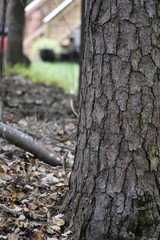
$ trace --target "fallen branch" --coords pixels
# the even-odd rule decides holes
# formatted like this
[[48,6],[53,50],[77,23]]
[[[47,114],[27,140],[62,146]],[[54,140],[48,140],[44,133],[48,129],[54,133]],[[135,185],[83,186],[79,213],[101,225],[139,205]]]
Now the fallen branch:
[[67,146],[62,143],[57,143],[59,144],[55,144],[55,146],[63,149],[66,149],[73,152],[74,150],[75,152],[75,147],[73,147]]
[[46,149],[42,146],[36,142],[34,141],[32,137],[20,131],[1,122],[0,123],[0,137],[7,140],[8,141],[16,146],[21,148],[29,152],[42,161],[50,165],[55,166],[61,166],[62,164],[62,159],[57,156]]

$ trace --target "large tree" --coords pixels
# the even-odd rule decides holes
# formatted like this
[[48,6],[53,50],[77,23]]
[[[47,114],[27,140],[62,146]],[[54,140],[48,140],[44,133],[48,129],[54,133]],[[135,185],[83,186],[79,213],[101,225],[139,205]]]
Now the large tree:
[[23,49],[23,35],[24,31],[25,21],[24,9],[27,3],[27,0],[12,0],[14,1],[10,1],[10,11],[8,23],[9,32],[8,35],[8,43],[7,50],[6,59],[9,64],[14,65],[18,63],[23,63],[27,65],[29,65],[29,60],[24,56]]
[[70,189],[64,203],[64,208],[75,233],[75,240],[105,240],[136,239],[160,239],[160,5],[158,0],[85,0],[84,54],[83,58],[78,136],[75,161],[70,181]]

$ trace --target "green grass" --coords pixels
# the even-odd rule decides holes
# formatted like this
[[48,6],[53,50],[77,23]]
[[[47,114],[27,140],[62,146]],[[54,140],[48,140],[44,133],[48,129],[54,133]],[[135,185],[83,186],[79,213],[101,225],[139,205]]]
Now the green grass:
[[58,62],[54,63],[42,62],[32,62],[31,66],[29,68],[25,68],[24,66],[18,64],[13,67],[6,66],[6,72],[14,72],[21,73],[24,77],[28,78],[33,82],[40,82],[48,84],[53,84],[62,88],[67,92],[70,92],[77,93],[78,87],[79,69],[79,65],[75,63],[64,63]]

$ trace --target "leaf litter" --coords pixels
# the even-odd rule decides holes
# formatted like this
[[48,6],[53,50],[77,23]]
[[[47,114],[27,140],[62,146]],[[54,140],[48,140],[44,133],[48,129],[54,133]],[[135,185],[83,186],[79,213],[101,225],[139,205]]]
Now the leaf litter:
[[[73,239],[71,231],[66,228],[63,214],[60,211],[63,200],[68,189],[68,183],[71,172],[71,169],[66,169],[64,163],[63,167],[52,167],[41,162],[29,153],[11,144],[4,139],[0,139],[1,143],[0,164],[0,240],[6,239],[11,240],[29,240],[69,240]],[[5,92],[3,102],[3,116],[4,122],[30,135],[41,143],[51,151],[59,155],[64,161],[69,161],[73,162],[74,158],[74,152],[76,141],[76,131],[77,119],[72,111],[69,102],[71,98],[76,103],[76,98],[70,94],[65,94],[63,90],[53,86],[48,86],[44,84],[33,83],[17,74],[7,74],[5,81]]]

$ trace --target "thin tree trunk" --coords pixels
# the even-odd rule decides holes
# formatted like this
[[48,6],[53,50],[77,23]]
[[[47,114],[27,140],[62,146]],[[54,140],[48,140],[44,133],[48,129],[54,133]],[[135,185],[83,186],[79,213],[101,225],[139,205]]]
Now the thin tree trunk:
[[80,53],[80,69],[79,80],[79,84],[78,97],[80,101],[80,97],[81,81],[82,65],[84,53],[84,39],[85,23],[85,0],[81,0],[81,38]]
[[160,239],[160,80],[160,34],[159,1],[136,1],[126,0],[120,1],[92,0],[86,0],[86,13],[85,18],[86,30],[84,34],[84,55],[82,71],[80,116],[78,130],[78,138],[75,161],[70,181],[70,189],[64,203],[63,208],[74,230],[76,240],[109,240],[152,239],[156,240]]
[[3,105],[4,89],[4,85],[3,87],[4,83],[4,54],[3,50],[4,46],[5,27],[6,23],[6,17],[7,5],[7,1],[5,0],[3,0],[2,13],[1,25],[0,26],[1,32],[1,36],[0,53],[0,121],[4,120],[3,119]]
[[5,28],[6,22],[6,16],[7,4],[7,0],[3,0],[2,12],[1,25],[0,23],[1,37],[0,52],[0,79],[4,78],[3,77],[3,70],[4,54],[3,50],[4,44]]
[[7,51],[6,58],[7,62],[11,65],[14,65],[18,63],[24,63],[23,44],[23,34],[25,22],[24,9],[26,5],[26,0],[15,0],[10,2],[10,8],[9,22],[8,27],[9,25],[8,40]]

